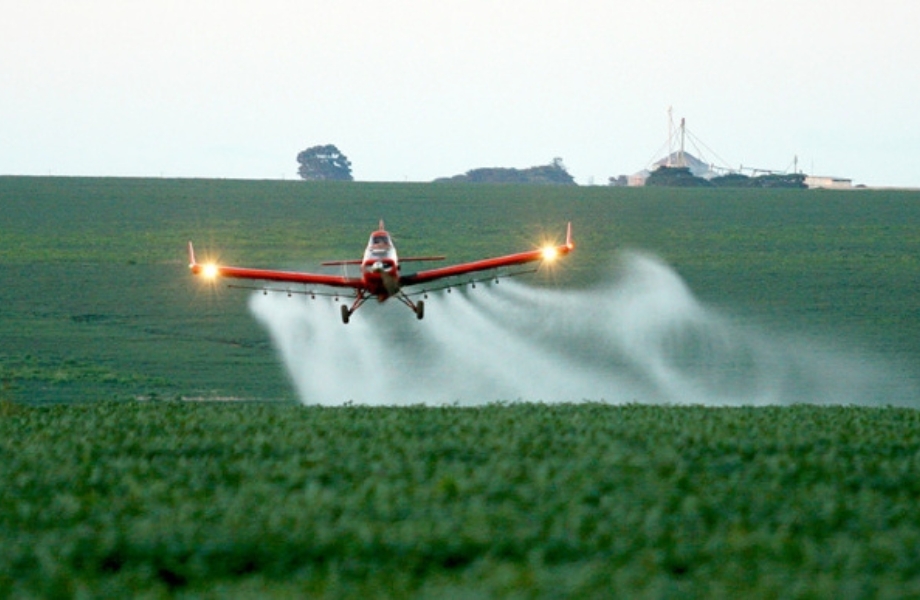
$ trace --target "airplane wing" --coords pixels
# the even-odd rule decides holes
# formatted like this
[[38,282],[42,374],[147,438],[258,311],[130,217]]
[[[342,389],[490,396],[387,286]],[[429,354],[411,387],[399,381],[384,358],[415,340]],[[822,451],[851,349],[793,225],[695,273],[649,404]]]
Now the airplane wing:
[[212,279],[219,277],[243,279],[251,279],[282,282],[321,285],[336,287],[360,288],[363,281],[359,278],[301,272],[284,271],[238,267],[221,265],[213,263],[197,263],[191,240],[188,244],[189,260],[189,266],[193,274]]
[[571,223],[568,223],[565,244],[547,247],[519,253],[422,271],[400,277],[400,285],[405,286],[420,284],[444,278],[482,271],[524,264],[539,261],[551,261],[560,256],[567,254],[575,248],[572,240]]

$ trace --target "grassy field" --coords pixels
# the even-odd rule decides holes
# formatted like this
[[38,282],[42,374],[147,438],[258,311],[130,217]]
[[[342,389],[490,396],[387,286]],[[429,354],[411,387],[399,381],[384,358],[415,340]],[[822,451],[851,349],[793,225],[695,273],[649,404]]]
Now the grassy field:
[[653,253],[674,267],[701,301],[782,329],[805,329],[860,344],[872,352],[916,364],[920,350],[920,194],[908,192],[840,192],[574,188],[408,184],[307,184],[300,182],[0,177],[0,307],[0,376],[13,398],[33,402],[150,396],[227,397],[293,399],[293,392],[262,328],[248,312],[246,292],[203,287],[187,273],[185,243],[192,238],[200,254],[218,253],[224,262],[283,268],[315,268],[322,259],[359,257],[369,231],[384,217],[403,254],[447,254],[452,262],[525,249],[544,235],[562,236],[565,221],[572,220],[578,247],[554,280],[563,289],[587,288],[608,277],[617,252],[631,248]]
[[[370,230],[384,217],[403,255],[446,253],[452,262],[519,250],[573,222],[578,248],[552,280],[533,278],[532,284],[578,290],[598,285],[624,248],[654,253],[674,268],[705,304],[780,331],[805,331],[853,345],[902,367],[901,377],[915,377],[920,351],[920,193],[555,188],[447,185],[42,178],[0,177],[0,597],[208,597],[610,597],[920,597],[919,411],[910,408],[807,405],[727,408],[632,405],[510,403],[515,398],[487,397],[481,407],[300,407],[268,337],[247,309],[247,292],[203,287],[188,274],[184,243],[192,238],[200,254],[219,252],[223,262],[282,268],[314,268],[321,260],[358,257]],[[179,402],[179,398],[242,398],[264,402]]]
[[899,598],[920,596],[920,482],[920,412],[910,409],[845,407],[730,408],[520,404],[465,408],[302,407],[275,403],[106,402],[35,407],[4,405],[0,426],[0,597],[514,597]]

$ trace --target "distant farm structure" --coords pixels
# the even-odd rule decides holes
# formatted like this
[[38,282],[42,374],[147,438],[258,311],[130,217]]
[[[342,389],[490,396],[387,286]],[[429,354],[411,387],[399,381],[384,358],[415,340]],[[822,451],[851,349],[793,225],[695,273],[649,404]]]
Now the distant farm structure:
[[805,179],[806,186],[812,189],[852,189],[853,187],[852,179],[826,176],[807,176]]
[[[783,171],[740,166],[736,168],[731,167],[686,128],[686,119],[681,118],[679,125],[674,123],[673,110],[668,108],[668,139],[663,148],[656,152],[656,157],[665,152],[665,156],[650,163],[647,167],[636,173],[609,178],[609,185],[617,186],[639,187],[648,185],[683,186],[753,187],[791,187],[833,189],[851,189],[853,185],[850,179],[837,177],[806,175],[798,169],[798,156],[794,158],[792,164]],[[688,143],[700,157],[686,151]],[[710,156],[715,160],[706,160]]]

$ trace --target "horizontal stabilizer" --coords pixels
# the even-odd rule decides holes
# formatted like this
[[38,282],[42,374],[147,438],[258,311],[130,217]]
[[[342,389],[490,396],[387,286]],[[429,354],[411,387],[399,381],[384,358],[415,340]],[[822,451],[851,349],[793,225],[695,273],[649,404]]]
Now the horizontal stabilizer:
[[445,260],[447,256],[422,256],[420,257],[412,257],[400,258],[400,262],[407,262],[430,261],[438,261]]
[[326,261],[321,263],[322,266],[335,266],[354,265],[358,265],[362,264],[361,258],[356,260],[350,260],[330,261]]

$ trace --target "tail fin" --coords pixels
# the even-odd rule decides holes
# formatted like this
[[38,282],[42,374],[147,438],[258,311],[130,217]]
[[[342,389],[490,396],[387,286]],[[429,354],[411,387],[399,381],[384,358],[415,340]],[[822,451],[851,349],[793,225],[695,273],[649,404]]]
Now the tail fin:
[[572,237],[572,225],[569,221],[567,225],[566,242],[566,247],[570,249],[574,248],[574,243]]
[[194,269],[197,265],[197,263],[194,252],[192,241],[188,241],[189,267]]

